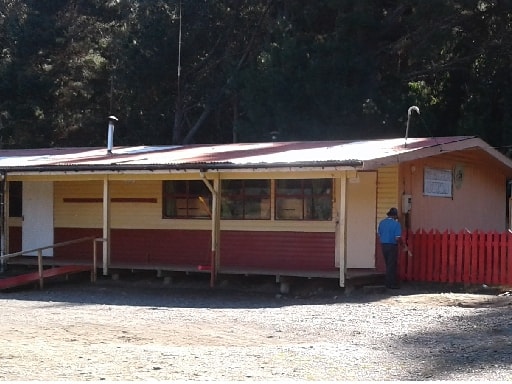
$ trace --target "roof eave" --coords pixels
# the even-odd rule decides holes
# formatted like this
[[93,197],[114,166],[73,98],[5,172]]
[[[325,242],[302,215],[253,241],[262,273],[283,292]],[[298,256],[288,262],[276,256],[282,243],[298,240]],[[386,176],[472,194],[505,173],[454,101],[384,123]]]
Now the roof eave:
[[218,163],[166,164],[141,165],[113,164],[107,165],[103,164],[99,165],[54,165],[23,167],[6,167],[0,168],[0,172],[6,174],[46,174],[69,173],[78,174],[82,173],[86,174],[95,173],[113,173],[128,172],[132,173],[159,172],[169,173],[174,171],[178,172],[232,171],[242,172],[261,171],[271,170],[272,171],[286,171],[323,170],[336,170],[338,171],[359,169],[363,167],[363,162],[358,160],[351,160],[349,161],[334,161],[318,162],[312,161],[306,162],[284,163],[232,164],[234,163]]
[[507,157],[478,137],[468,137],[461,140],[448,143],[443,143],[428,147],[422,148],[408,152],[403,152],[380,158],[364,161],[363,170],[374,170],[382,167],[396,165],[423,158],[427,158],[445,153],[470,149],[472,148],[479,149],[485,152],[494,159],[498,161],[507,170],[506,174],[512,176],[512,159]]

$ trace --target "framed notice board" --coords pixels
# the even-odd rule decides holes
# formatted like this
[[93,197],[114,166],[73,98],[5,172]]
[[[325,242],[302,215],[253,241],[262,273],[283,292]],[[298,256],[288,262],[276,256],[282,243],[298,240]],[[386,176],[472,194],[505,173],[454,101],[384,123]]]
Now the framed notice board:
[[452,189],[453,177],[452,170],[448,169],[443,169],[427,168],[427,166],[424,170],[424,184],[423,193],[425,196],[448,197],[452,197]]

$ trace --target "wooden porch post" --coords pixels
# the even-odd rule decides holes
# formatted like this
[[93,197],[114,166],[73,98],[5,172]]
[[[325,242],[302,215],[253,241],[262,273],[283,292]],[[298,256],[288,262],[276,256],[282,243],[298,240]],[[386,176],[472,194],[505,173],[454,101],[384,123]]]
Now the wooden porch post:
[[339,193],[337,193],[337,211],[336,234],[335,232],[336,242],[335,248],[336,256],[336,260],[339,266],[339,287],[345,287],[346,267],[346,195],[347,175],[344,171],[339,179],[340,188]]
[[39,286],[41,290],[44,288],[43,268],[42,255],[42,250],[40,247],[37,251],[38,268],[39,282]]
[[214,180],[213,187],[215,192],[213,195],[212,208],[212,253],[214,256],[213,260],[214,271],[214,275],[212,278],[211,285],[213,286],[216,280],[218,271],[220,264],[220,203],[221,199],[220,192],[220,181],[217,174]]
[[220,184],[219,175],[215,173],[215,177],[213,181],[213,186],[202,171],[200,173],[201,178],[212,194],[211,231],[211,256],[210,265],[211,271],[210,286],[214,287],[217,275],[217,271],[219,266],[220,222]]
[[[3,188],[2,195],[2,200],[1,202],[2,206],[1,213],[2,211],[1,224],[1,246],[0,255],[2,256],[9,253],[9,189],[9,184],[6,176],[7,175],[3,174],[1,175],[2,179],[1,184]],[[0,262],[0,270],[2,273],[5,269],[6,264],[6,260],[2,259]]]

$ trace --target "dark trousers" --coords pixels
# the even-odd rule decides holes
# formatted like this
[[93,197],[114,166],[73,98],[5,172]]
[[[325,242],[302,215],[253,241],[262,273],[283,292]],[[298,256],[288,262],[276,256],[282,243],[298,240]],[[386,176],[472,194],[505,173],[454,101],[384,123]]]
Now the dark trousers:
[[386,267],[385,285],[388,287],[397,286],[398,283],[397,278],[398,250],[398,244],[385,244],[381,244],[381,245]]

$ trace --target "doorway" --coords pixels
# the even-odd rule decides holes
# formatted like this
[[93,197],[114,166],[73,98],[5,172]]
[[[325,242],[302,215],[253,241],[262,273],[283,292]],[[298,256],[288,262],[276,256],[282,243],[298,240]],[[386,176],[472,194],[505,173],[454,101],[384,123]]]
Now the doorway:
[[[53,210],[53,182],[23,182],[22,191],[23,212],[22,217],[22,250],[27,250],[52,245],[54,241]],[[53,256],[53,248],[43,250],[43,256]],[[30,252],[25,255],[37,256],[37,252]]]

